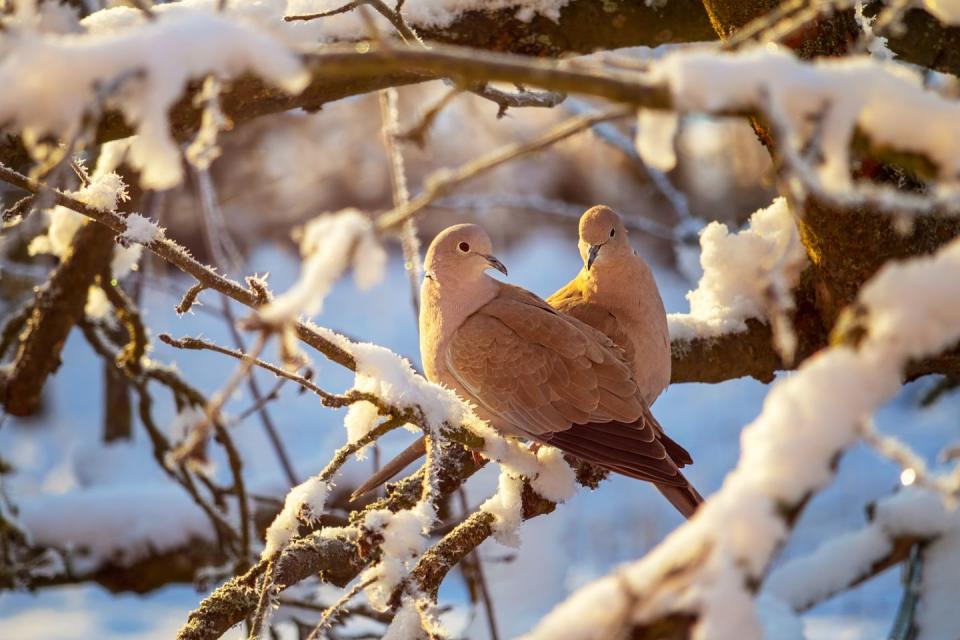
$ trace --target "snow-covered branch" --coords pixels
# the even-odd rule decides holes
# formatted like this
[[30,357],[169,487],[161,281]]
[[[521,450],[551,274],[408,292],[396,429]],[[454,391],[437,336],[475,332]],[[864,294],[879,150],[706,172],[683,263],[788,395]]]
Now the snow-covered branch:
[[772,205],[753,214],[748,228],[731,235],[724,224],[711,223],[701,233],[701,263],[704,273],[697,288],[686,295],[690,305],[690,314],[672,314],[668,317],[671,339],[675,349],[682,353],[685,344],[695,339],[709,339],[728,334],[745,333],[748,319],[761,320],[774,328],[774,343],[785,362],[792,363],[798,340],[786,316],[795,308],[792,296],[801,272],[808,264],[806,252],[800,241],[796,225],[784,198],[778,198]]
[[[83,74],[67,74],[68,87],[79,87],[83,92],[69,95],[62,83],[50,82],[44,90],[58,92],[41,103],[47,107],[36,114],[18,113],[18,120],[65,130],[79,126],[77,116],[87,110],[95,122],[99,142],[128,136],[149,121],[153,126],[165,121],[165,111],[174,101],[169,127],[176,139],[186,143],[201,126],[202,112],[193,107],[196,86],[184,92],[183,79],[203,80],[209,73],[237,77],[222,99],[223,115],[236,125],[261,115],[301,107],[317,109],[324,103],[381,88],[422,81],[430,77],[401,70],[325,69],[308,55],[289,66],[301,45],[369,37],[357,12],[308,23],[283,23],[285,5],[231,1],[224,12],[214,13],[217,2],[176,2],[153,7],[154,20],[148,20],[137,10],[123,6],[94,13],[75,27],[79,35],[39,34],[29,30],[2,67],[4,78],[10,81],[8,96],[29,88],[28,77],[35,72],[36,59],[27,59],[27,53],[43,52],[52,63],[58,55],[70,55],[69,64],[57,65],[54,70],[81,69]],[[679,0],[661,8],[642,3],[619,6],[613,13],[589,0],[565,2],[545,2],[539,11],[518,12],[519,2],[506,2],[494,8],[482,3],[466,2],[441,7],[415,2],[402,8],[405,18],[427,40],[486,49],[555,57],[567,53],[636,45],[655,46],[666,41],[700,41],[713,34],[702,6],[696,0]],[[136,109],[146,95],[140,88],[131,96],[121,95],[119,104],[100,105],[94,87],[110,87],[119,79],[137,85],[149,73],[157,79],[157,97],[164,99],[148,109]],[[22,142],[6,138],[0,146],[0,161],[18,167],[27,159]],[[166,128],[149,127],[146,132],[164,158],[169,158],[170,140]],[[191,37],[199,22],[210,23],[219,39]],[[157,180],[172,179],[179,170],[155,163]],[[293,96],[270,83],[271,78],[288,83],[287,88],[304,90]],[[288,74],[306,68],[312,76],[305,89],[299,77]],[[23,140],[30,147],[42,132],[33,129]],[[101,75],[101,59],[111,64],[115,72]],[[196,49],[201,43],[211,48],[208,55]],[[137,47],[147,37],[154,45]],[[237,51],[236,43],[245,43],[245,51]],[[86,79],[106,80],[93,86]],[[326,8],[335,8],[343,3],[331,2]],[[254,73],[239,76],[245,67]],[[189,64],[177,65],[183,55]]]
[[907,489],[879,502],[871,509],[872,521],[860,530],[845,533],[825,543],[810,554],[792,560],[770,573],[763,589],[797,611],[803,611],[843,590],[848,589],[863,581],[904,560],[913,546],[935,539],[956,526],[956,517],[948,513],[941,496],[926,490]]
[[[857,330],[839,333],[847,341],[807,360],[793,376],[773,386],[760,416],[744,430],[741,459],[719,493],[713,496],[694,517],[649,554],[612,577],[605,578],[582,589],[550,615],[531,633],[530,638],[593,638],[617,628],[647,629],[668,623],[694,627],[696,637],[761,637],[753,595],[807,500],[831,481],[835,458],[858,440],[861,422],[897,391],[906,362],[937,352],[960,339],[960,307],[956,304],[960,283],[953,276],[960,267],[960,241],[955,240],[932,256],[888,265],[861,290]],[[607,627],[598,622],[595,611],[606,611]]]
[[[214,289],[251,308],[255,308],[265,303],[257,280],[248,288],[202,264],[192,257],[188,251],[176,242],[162,234],[156,234],[144,247],[190,276],[209,289]],[[113,212],[100,210],[83,202],[72,196],[54,190],[0,164],[0,180],[30,192],[48,194],[56,204],[66,207],[95,221],[118,234],[125,234],[128,230],[127,223],[124,217]],[[350,354],[326,338],[315,328],[298,321],[294,326],[297,337],[323,354],[332,361],[353,370],[356,365]]]

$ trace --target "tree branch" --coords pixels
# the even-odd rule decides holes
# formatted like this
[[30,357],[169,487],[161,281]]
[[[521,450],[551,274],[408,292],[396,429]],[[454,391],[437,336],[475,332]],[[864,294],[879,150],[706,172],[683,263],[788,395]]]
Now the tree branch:
[[[793,368],[793,364],[785,365],[775,348],[771,326],[767,322],[757,319],[747,319],[747,331],[708,338],[676,339],[671,341],[672,360],[671,383],[695,382],[712,383],[748,376],[765,383],[772,382],[777,371]],[[816,306],[816,294],[813,289],[812,268],[808,268],[801,276],[800,285],[792,292],[796,307],[788,315],[798,341],[794,363],[799,363],[828,344],[828,335]]]
[[[595,50],[644,45],[655,47],[663,43],[697,41],[713,38],[710,26],[702,6],[698,0],[673,0],[658,9],[644,2],[602,3],[591,0],[572,0],[561,9],[558,21],[538,15],[529,20],[517,18],[517,6],[495,10],[463,12],[453,24],[442,28],[418,28],[421,37],[434,42],[541,57],[554,57],[574,53],[589,53]],[[366,70],[356,75],[349,71],[327,74],[322,64],[314,64],[313,55],[304,58],[313,75],[313,81],[301,95],[292,97],[248,74],[233,82],[221,98],[224,115],[238,125],[260,116],[299,108],[314,111],[330,102],[388,87],[430,80],[441,76],[420,73],[397,66]],[[176,138],[186,143],[200,127],[202,108],[195,105],[194,97],[201,88],[198,80],[170,110],[171,128]],[[0,137],[0,162],[23,171],[30,159],[18,136]],[[97,125],[97,141],[103,142],[132,135],[132,129],[117,112],[107,112]]]
[[[196,260],[181,246],[161,233],[156,238],[144,246],[159,257],[194,278],[206,288],[216,289],[244,305],[255,308],[264,302],[261,292],[256,289],[248,289],[232,279],[220,275]],[[126,223],[120,215],[91,207],[73,197],[52,189],[0,164],[0,180],[30,192],[49,194],[53,202],[71,209],[105,226],[117,234],[126,232]],[[317,330],[303,323],[296,323],[295,328],[299,338],[331,360],[353,371],[356,365],[352,355],[320,334]]]
[[[375,549],[357,545],[352,541],[325,536],[322,530],[292,541],[276,561],[273,582],[281,591],[309,577],[318,575],[325,581],[341,587],[353,580],[374,557]],[[258,599],[256,580],[266,567],[266,562],[262,561],[245,575],[232,579],[212,593],[189,615],[187,623],[179,631],[177,640],[213,640],[241,621],[255,609]],[[373,510],[388,509],[394,512],[413,507],[421,497],[424,470],[422,469],[391,487],[388,496],[369,505],[364,509],[351,514],[351,521],[357,525]],[[439,472],[439,493],[447,496],[480,468],[472,455],[462,447],[454,445],[447,448],[442,455],[443,465]]]

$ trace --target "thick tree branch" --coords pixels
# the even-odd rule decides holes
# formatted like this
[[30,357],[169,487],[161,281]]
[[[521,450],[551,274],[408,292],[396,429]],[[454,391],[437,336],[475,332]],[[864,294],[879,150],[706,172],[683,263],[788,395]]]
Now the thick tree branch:
[[[775,349],[772,329],[767,322],[756,319],[748,319],[746,332],[724,334],[715,338],[676,339],[671,342],[672,360],[671,383],[693,382],[716,383],[736,378],[749,376],[765,383],[772,382],[777,371],[793,368],[793,363],[785,364]],[[812,269],[808,268],[801,276],[800,284],[793,293],[796,308],[788,315],[798,340],[794,363],[801,362],[815,352],[828,344],[828,336],[816,306],[816,295],[812,286]]]
[[[498,10],[464,12],[456,22],[441,29],[419,29],[420,36],[433,42],[471,47],[489,51],[548,57],[628,46],[657,46],[664,43],[698,41],[713,38],[709,22],[701,4],[696,0],[673,0],[661,7],[653,7],[644,2],[603,3],[592,0],[573,0],[561,9],[558,21],[537,15],[527,22],[518,18],[516,6]],[[350,69],[332,70],[319,64],[309,55],[304,57],[313,74],[313,81],[301,95],[292,97],[254,77],[247,75],[233,82],[221,98],[223,113],[237,125],[260,116],[298,108],[315,110],[330,102],[384,88],[433,79],[440,76],[398,66],[366,69],[354,74]],[[195,105],[194,97],[200,89],[201,78],[170,111],[172,133],[182,141],[190,140],[200,125],[202,108]],[[134,132],[118,112],[108,112],[97,125],[97,140],[101,142],[129,136]],[[23,171],[29,158],[19,138],[9,135],[0,140],[0,162]]]
[[73,326],[83,316],[88,290],[97,276],[110,261],[113,247],[113,233],[104,226],[88,221],[76,234],[69,254],[63,258],[48,282],[39,290],[14,362],[0,372],[0,385],[3,395],[3,408],[14,416],[30,416],[38,408],[46,379],[60,366],[60,353]]
[[[904,31],[877,34],[886,37],[888,48],[904,61],[944,73],[960,76],[960,26],[945,26],[930,14],[922,9],[915,8],[907,11],[903,17]],[[863,13],[868,17],[874,17],[885,5],[884,1],[868,2]]]
[[[8,413],[18,416],[31,415],[38,408],[46,379],[59,368],[61,351],[73,326],[82,319],[89,289],[101,273],[108,271],[113,254],[115,234],[108,228],[87,220],[76,233],[68,253],[62,259],[50,278],[37,293],[14,362],[0,372],[0,385],[3,407]],[[133,185],[130,199],[123,205],[128,211],[140,201],[140,192],[136,184],[136,175],[127,170],[121,169],[125,184]]]
[[[714,40],[716,36],[702,4],[694,0],[672,0],[659,9],[640,2],[611,4],[592,0],[574,0],[561,9],[558,22],[538,15],[529,21],[518,20],[515,8],[492,11],[465,12],[459,20],[444,29],[426,29],[419,31],[426,40],[496,52],[508,52],[540,57],[551,57],[620,47]],[[371,70],[355,76],[348,71],[331,78],[318,66],[310,65],[314,76],[311,85],[300,96],[290,97],[252,76],[245,76],[233,82],[221,99],[224,113],[236,125],[260,116],[300,108],[315,110],[330,102],[384,88],[433,79],[439,75],[392,68]],[[960,76],[960,27],[945,27],[924,11],[915,8],[906,14],[907,31],[903,34],[889,34],[889,47],[904,60]],[[190,140],[200,126],[202,110],[193,103],[201,84],[199,79],[170,111],[172,131],[182,141]],[[728,30],[723,21],[741,25],[760,12],[755,5],[727,1],[706,3],[721,32]],[[29,162],[29,156],[19,137],[6,134],[0,140],[0,162],[23,171]],[[132,130],[117,112],[107,112],[97,126],[97,140],[103,142],[132,135]],[[742,11],[740,18],[734,21],[724,11]],[[881,4],[873,3],[867,10],[868,14]],[[777,3],[771,0],[763,5],[768,7]]]
[[[797,307],[792,317],[798,340],[797,363],[827,344],[827,334],[842,310],[853,301],[862,284],[887,261],[931,253],[960,233],[960,219],[933,215],[917,217],[909,231],[903,232],[889,213],[875,210],[868,206],[852,207],[832,201],[826,194],[809,193],[801,200],[793,199],[790,204],[811,263],[794,295]],[[772,381],[775,371],[786,368],[774,348],[770,325],[751,319],[746,332],[690,341],[674,341],[672,382],[716,382],[748,375],[764,382]],[[852,44],[856,29],[847,11],[831,19],[822,18],[803,31],[798,40],[791,43],[801,56],[841,55]],[[726,37],[778,4],[770,0],[747,4],[725,0],[706,0],[705,4],[718,33]],[[934,372],[949,373],[957,371],[960,361],[957,349],[911,365],[906,370],[910,379]],[[900,169],[879,164],[872,160],[864,163],[871,178],[916,189],[920,184]],[[754,119],[759,135],[770,147],[776,161],[778,154],[775,141],[764,124]],[[789,168],[778,162],[782,179],[789,180]],[[868,155],[883,157],[875,148]]]

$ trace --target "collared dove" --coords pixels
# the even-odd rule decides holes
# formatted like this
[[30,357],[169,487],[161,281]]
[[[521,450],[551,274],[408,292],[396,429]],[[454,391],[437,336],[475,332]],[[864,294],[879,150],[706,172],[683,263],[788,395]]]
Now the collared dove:
[[651,406],[670,382],[671,368],[671,351],[665,309],[650,267],[643,258],[636,254],[629,243],[627,231],[619,215],[606,206],[598,205],[585,212],[580,218],[578,247],[584,266],[575,278],[546,300],[552,307],[603,332],[623,351],[646,403]]
[[[607,335],[573,317],[561,314],[531,292],[494,280],[485,272],[492,267],[506,274],[506,269],[492,254],[489,236],[477,225],[455,225],[436,236],[427,253],[424,280],[421,291],[420,340],[424,371],[429,380],[445,385],[476,406],[478,414],[504,435],[517,436],[553,446],[591,463],[628,476],[653,482],[680,512],[689,518],[702,499],[678,469],[691,460],[686,451],[666,436],[652,415],[624,354]],[[416,442],[355,492],[355,497],[386,480],[424,451],[422,441]]]

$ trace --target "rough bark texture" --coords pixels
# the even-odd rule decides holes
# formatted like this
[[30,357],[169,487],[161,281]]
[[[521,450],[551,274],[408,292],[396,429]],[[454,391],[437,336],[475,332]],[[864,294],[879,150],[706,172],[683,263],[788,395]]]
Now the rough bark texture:
[[774,348],[772,328],[767,323],[754,319],[748,319],[746,332],[726,334],[715,338],[703,338],[691,340],[673,340],[672,345],[672,364],[671,383],[696,382],[717,383],[736,378],[749,376],[765,383],[772,382],[777,371],[793,368],[794,364],[802,361],[827,344],[828,336],[816,307],[812,284],[813,268],[808,268],[801,277],[801,284],[794,293],[796,308],[790,316],[798,341],[794,362],[784,363]]
[[832,326],[840,311],[853,301],[862,284],[876,272],[887,261],[932,253],[957,235],[960,225],[956,219],[926,216],[916,219],[911,232],[902,233],[895,228],[895,221],[888,215],[860,209],[839,210],[815,197],[809,197],[803,204],[802,214],[797,220],[800,236],[816,272],[817,284],[817,306],[826,325]]
[[[903,60],[938,71],[960,76],[960,26],[945,26],[930,14],[921,9],[911,9],[906,14],[903,21],[906,28],[903,33],[887,34],[889,48]],[[864,12],[866,16],[873,17],[884,5],[881,1],[868,4]]]
[[[868,210],[843,208],[812,195],[801,202],[791,202],[801,238],[811,262],[795,294],[797,309],[792,315],[799,342],[797,364],[827,344],[829,333],[842,310],[854,300],[861,286],[887,261],[932,253],[960,233],[960,221],[950,217],[927,216],[919,218],[908,233],[900,233],[892,216]],[[773,346],[771,328],[765,322],[750,320],[746,332],[690,341],[674,341],[672,382],[717,382],[747,375],[765,382],[771,381],[776,371],[791,367],[781,361]],[[854,40],[857,28],[851,12],[840,12],[828,20],[819,20],[791,43],[801,57],[834,56],[843,55]],[[722,37],[728,37],[755,17],[765,13],[778,4],[775,0],[746,3],[729,0],[705,0],[704,4],[715,28]],[[953,373],[960,364],[960,353],[954,350],[908,367],[907,376],[912,378],[931,373]],[[919,189],[919,182],[903,169],[868,160],[861,169],[880,181],[898,183],[910,189]],[[960,34],[960,30],[939,28],[940,39],[930,46],[938,47]],[[756,118],[753,123],[761,140],[768,146],[772,145],[766,126]],[[908,23],[933,28],[915,11],[908,16]]]
[[92,221],[87,221],[76,234],[69,254],[65,256],[49,280],[36,295],[34,308],[20,343],[15,361],[4,370],[3,391],[3,403],[5,411],[16,416],[26,416],[35,412],[39,406],[44,385],[48,377],[58,369],[61,363],[60,354],[71,329],[83,315],[88,290],[99,273],[109,264],[112,254],[114,234],[111,230]]
[[[373,549],[342,540],[324,538],[319,531],[297,540],[286,549],[277,561],[276,585],[283,589],[318,573],[326,581],[341,587],[357,576],[368,563],[375,559]],[[257,605],[258,597],[255,585],[264,568],[262,563],[246,574],[232,579],[209,595],[189,616],[187,622],[178,633],[177,640],[214,640],[250,615]],[[354,523],[360,523],[369,511],[384,508],[394,511],[410,508],[415,505],[421,494],[423,474],[422,470],[392,486],[388,496],[353,514]],[[455,490],[479,468],[471,453],[454,444],[443,453],[444,465],[440,474],[440,494],[446,495]]]
[[[71,329],[83,316],[89,288],[100,274],[108,273],[113,254],[115,231],[92,220],[87,220],[76,233],[69,252],[61,261],[51,277],[36,294],[33,310],[22,334],[15,361],[0,371],[0,392],[4,409],[12,415],[26,416],[35,412],[39,406],[46,379],[61,365],[60,354]],[[122,166],[118,171],[128,188],[129,200],[123,205],[124,211],[132,211],[139,203],[142,193],[138,186],[138,175]]]

